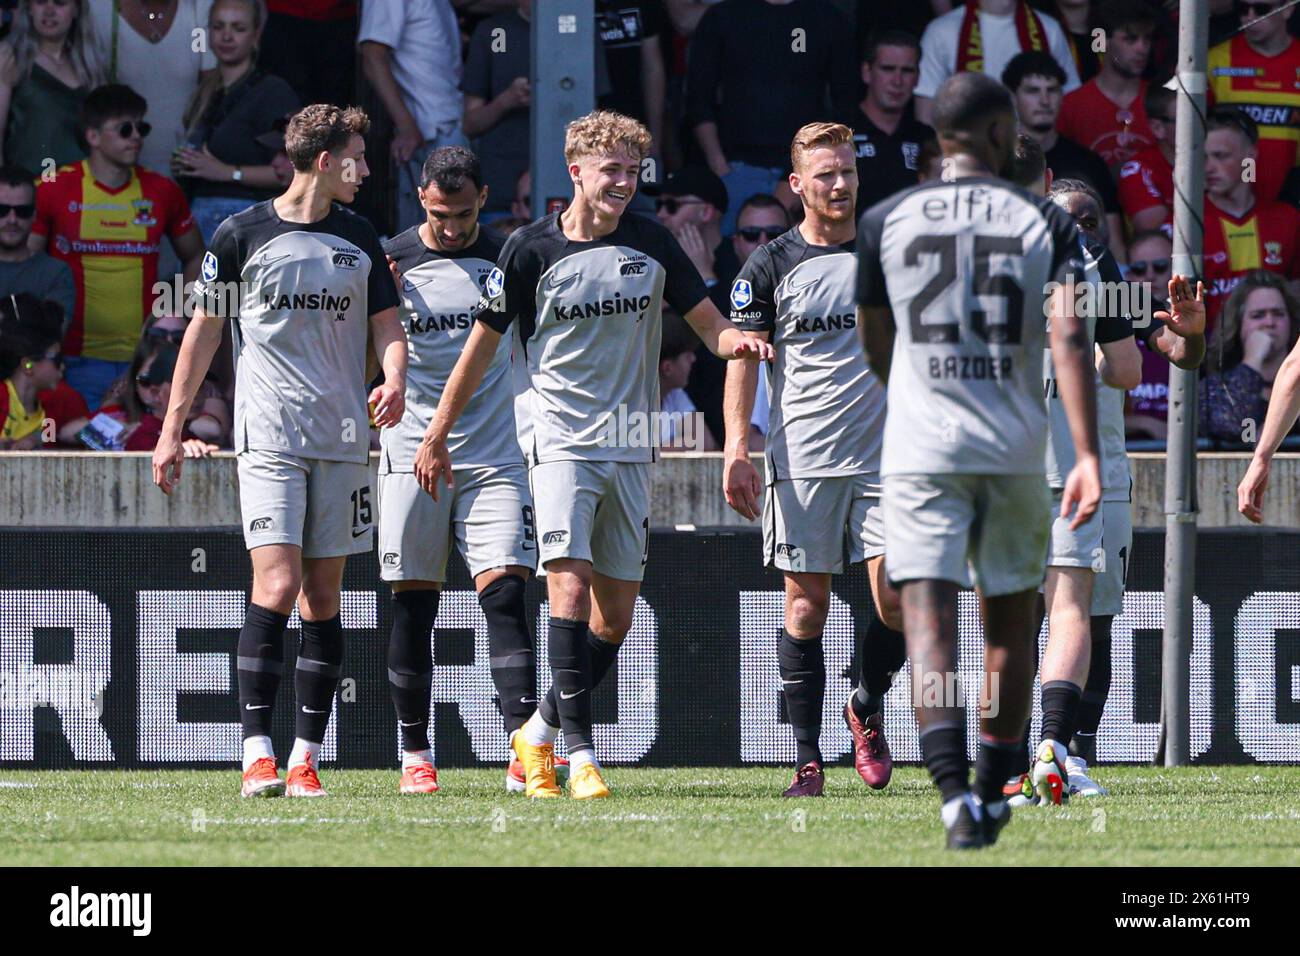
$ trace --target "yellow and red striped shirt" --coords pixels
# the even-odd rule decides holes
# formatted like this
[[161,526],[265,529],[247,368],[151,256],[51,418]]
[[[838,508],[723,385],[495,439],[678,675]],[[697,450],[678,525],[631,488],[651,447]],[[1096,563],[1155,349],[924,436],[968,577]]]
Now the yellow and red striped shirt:
[[37,189],[34,233],[47,237],[48,253],[70,265],[76,287],[76,309],[63,346],[63,354],[117,361],[131,360],[145,318],[151,311],[160,250],[164,236],[174,239],[193,229],[194,222],[180,187],[168,178],[136,166],[125,185],[114,190],[95,180],[87,160],[60,168],[54,180],[41,182]]
[[1207,67],[1210,89],[1214,103],[1236,106],[1251,116],[1258,126],[1260,137],[1257,148],[1255,195],[1260,201],[1277,199],[1287,173],[1297,162],[1297,145],[1300,141],[1300,43],[1293,39],[1281,53],[1271,57],[1264,56],[1251,48],[1244,35],[1239,35],[1214,47],[1209,53]]

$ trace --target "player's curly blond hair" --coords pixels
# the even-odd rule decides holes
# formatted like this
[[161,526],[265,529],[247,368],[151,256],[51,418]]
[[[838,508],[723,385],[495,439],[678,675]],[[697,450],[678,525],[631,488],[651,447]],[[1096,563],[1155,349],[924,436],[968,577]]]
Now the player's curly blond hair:
[[825,122],[815,122],[804,125],[796,132],[791,145],[791,166],[793,170],[799,170],[806,155],[817,149],[824,148],[832,148],[852,142],[853,134],[852,130],[844,124]]
[[653,139],[646,126],[631,117],[609,110],[597,110],[570,122],[565,128],[565,164],[572,164],[587,156],[623,153],[634,156],[639,160],[646,158],[649,154]]

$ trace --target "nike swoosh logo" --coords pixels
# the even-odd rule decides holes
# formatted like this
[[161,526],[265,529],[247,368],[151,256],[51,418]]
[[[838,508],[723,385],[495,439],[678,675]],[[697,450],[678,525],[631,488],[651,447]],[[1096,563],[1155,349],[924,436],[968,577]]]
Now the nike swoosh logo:
[[287,253],[279,256],[273,257],[265,253],[259,265],[268,266],[290,258],[292,254]]
[[581,272],[576,272],[561,279],[557,280],[554,274],[549,275],[545,285],[546,291],[558,294],[566,290],[575,284],[581,277]]
[[580,695],[585,690],[580,690],[572,694],[567,694],[562,691],[561,690],[560,694],[561,699],[568,700]]
[[525,704],[529,703],[533,703],[537,702],[537,698],[520,698],[520,702]]
[[323,714],[328,713],[328,710],[315,710],[308,708],[302,704],[301,709],[303,713],[312,714]]
[[533,550],[536,548],[530,543],[525,542],[521,544],[523,550]]
[[245,710],[267,709],[272,705],[257,705],[245,704]]
[[814,277],[796,286],[793,281],[787,280],[786,285],[787,291],[792,295],[797,295],[811,286],[817,283],[818,279]]
[[790,680],[780,679],[780,682],[784,685],[791,685],[800,684],[804,682],[801,680]]
[[399,725],[403,727],[409,727],[418,726],[427,722],[423,720],[412,722],[403,722],[399,720]]
[[351,536],[355,539],[358,538],[369,531],[369,528],[365,528],[360,531],[353,531]]
[[403,277],[403,290],[409,292],[415,291],[417,289],[432,282],[432,278],[425,278],[413,283],[410,279]]

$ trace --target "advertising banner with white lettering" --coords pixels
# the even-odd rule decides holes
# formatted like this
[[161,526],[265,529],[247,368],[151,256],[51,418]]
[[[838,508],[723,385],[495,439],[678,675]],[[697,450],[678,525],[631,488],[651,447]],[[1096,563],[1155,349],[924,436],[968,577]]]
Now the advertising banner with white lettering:
[[[241,734],[236,700],[235,649],[248,598],[249,564],[239,532],[213,529],[91,531],[32,529],[0,532],[0,545],[9,556],[0,586],[0,766],[51,768],[215,766],[238,760]],[[795,749],[779,691],[775,644],[782,621],[782,578],[761,566],[761,539],[755,531],[654,532],[645,582],[618,665],[594,695],[597,750],[606,763],[663,766],[726,766],[793,762]],[[1192,753],[1198,763],[1300,762],[1300,533],[1205,531],[1199,537],[1191,669]],[[433,634],[432,737],[439,767],[503,764],[509,754],[490,673],[486,622],[463,565],[454,558]],[[324,762],[347,767],[395,767],[399,741],[386,678],[385,647],[391,624],[391,597],[373,554],[353,557],[346,570],[341,616],[348,647],[324,749]],[[1097,744],[1099,762],[1150,762],[1159,739],[1162,534],[1138,532],[1128,573],[1129,592],[1112,632],[1112,685]],[[848,761],[851,744],[839,713],[856,680],[854,634],[864,632],[872,612],[865,575],[857,569],[836,581],[824,638],[828,676],[822,746],[828,760]],[[974,752],[982,656],[978,606],[971,591],[960,595],[961,685],[968,696],[969,747]],[[920,760],[905,670],[886,699],[885,725],[896,760]],[[542,583],[529,583],[528,612],[537,636],[539,685],[545,691],[547,607]],[[292,680],[284,680],[275,717],[276,746],[286,753],[292,736]],[[295,612],[286,639],[285,674],[292,674],[299,625]]]

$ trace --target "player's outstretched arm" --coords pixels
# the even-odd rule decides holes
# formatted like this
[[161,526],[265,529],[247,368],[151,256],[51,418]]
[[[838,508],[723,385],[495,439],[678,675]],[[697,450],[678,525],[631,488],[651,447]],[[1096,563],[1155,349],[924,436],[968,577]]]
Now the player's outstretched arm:
[[404,413],[404,400],[408,359],[406,335],[396,307],[390,307],[370,316],[371,334],[374,349],[384,373],[384,382],[371,392],[368,400],[374,408],[373,416],[375,425],[380,428],[391,427],[399,423]]
[[1294,425],[1300,413],[1300,343],[1297,343],[1280,367],[1274,383],[1264,424],[1250,465],[1238,488],[1238,503],[1240,513],[1253,523],[1259,524],[1262,520],[1263,497],[1267,486],[1271,461],[1281,442]]
[[895,324],[891,309],[887,307],[867,306],[860,305],[857,310],[857,321],[858,335],[870,366],[882,383],[887,384],[889,376],[895,336]]
[[221,342],[224,318],[206,313],[202,306],[198,306],[183,338],[174,372],[170,399],[160,436],[154,450],[152,462],[153,482],[169,495],[179,481],[184,453],[182,434],[192,404]]
[[468,337],[462,353],[450,375],[439,402],[415,457],[414,469],[417,480],[423,489],[438,500],[438,480],[443,479],[449,488],[453,485],[451,457],[447,448],[447,437],[482,381],[498,347],[501,335],[483,322],[476,321]]
[[1070,527],[1075,530],[1090,519],[1099,505],[1101,494],[1096,407],[1095,377],[1092,346],[1085,322],[1075,314],[1074,303],[1064,288],[1059,288],[1052,294],[1051,307],[1050,344],[1060,392],[1076,453],[1076,464],[1066,478],[1060,515],[1067,518],[1073,509],[1074,515]]
[[1097,348],[1098,352],[1097,369],[1104,384],[1112,388],[1126,390],[1134,389],[1141,384],[1142,368],[1142,358],[1135,339],[1129,335],[1116,341],[1099,344]]
[[1156,349],[1177,367],[1189,370],[1199,367],[1203,360],[1206,349],[1205,331],[1206,319],[1203,284],[1197,281],[1196,294],[1192,295],[1190,282],[1185,276],[1175,274],[1169,281],[1168,291],[1170,310],[1155,312],[1154,317],[1164,323],[1157,334],[1148,338],[1148,345]]
[[725,359],[745,359],[759,361],[769,361],[775,356],[770,342],[752,336],[735,327],[728,319],[724,318],[710,299],[705,298],[683,316],[704,343],[715,355]]
[[[727,366],[723,405],[725,433],[724,495],[729,506],[747,520],[753,521],[759,514],[760,478],[749,457],[748,440],[759,372],[757,364],[753,362],[732,362]],[[766,342],[768,333],[747,333]]]

